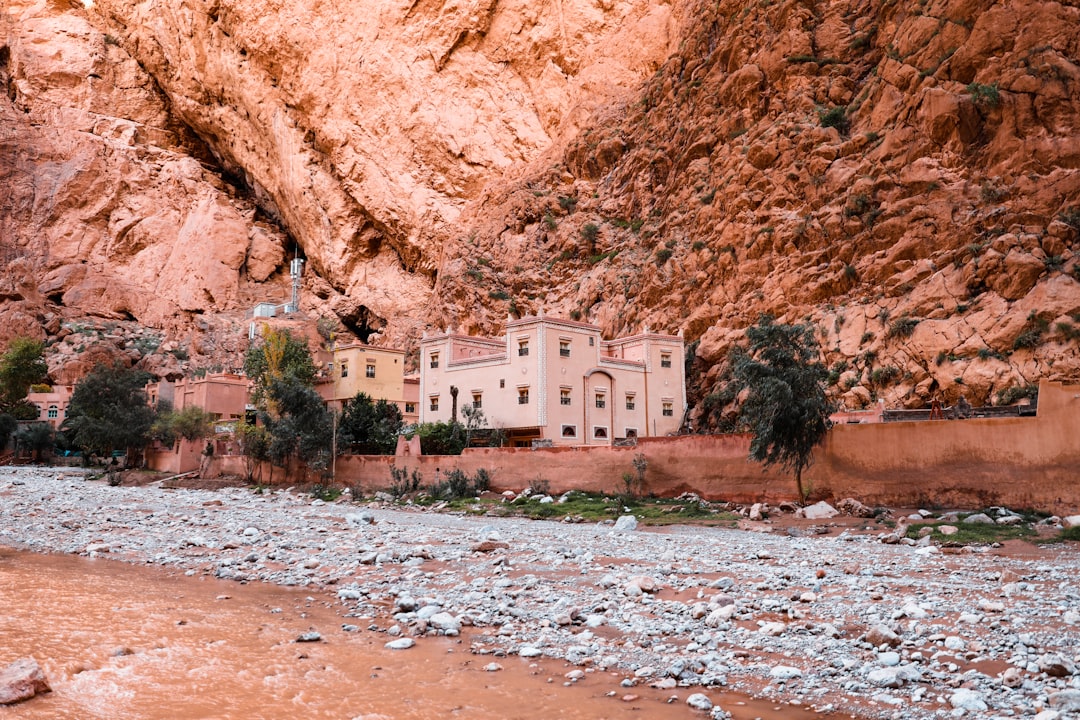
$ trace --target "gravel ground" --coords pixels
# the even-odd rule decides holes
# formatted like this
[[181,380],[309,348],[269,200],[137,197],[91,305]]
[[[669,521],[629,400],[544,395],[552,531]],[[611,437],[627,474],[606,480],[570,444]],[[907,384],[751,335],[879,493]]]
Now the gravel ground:
[[794,537],[784,534],[697,527],[617,530],[613,526],[459,516],[317,500],[285,490],[258,495],[250,489],[196,490],[109,486],[70,469],[0,468],[0,544],[42,552],[62,552],[149,563],[239,581],[261,581],[322,591],[339,603],[344,624],[382,632],[400,645],[429,634],[465,635],[478,655],[542,656],[624,673],[623,686],[648,684],[663,688],[723,686],[811,709],[886,718],[1033,717],[1043,720],[1080,716],[1080,587],[1080,551],[1062,544],[1008,555],[989,550],[947,555],[934,546],[885,545],[873,534]]

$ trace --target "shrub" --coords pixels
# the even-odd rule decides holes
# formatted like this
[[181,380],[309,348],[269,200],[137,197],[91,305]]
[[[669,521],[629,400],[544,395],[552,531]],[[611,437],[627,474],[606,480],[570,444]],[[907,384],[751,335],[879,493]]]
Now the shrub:
[[878,386],[882,386],[890,384],[900,378],[901,374],[900,369],[894,366],[885,366],[872,371],[870,377],[871,383]]
[[1038,398],[1038,385],[1032,384],[1027,384],[1020,386],[1013,386],[998,392],[996,397],[999,405],[1010,405],[1014,404],[1021,399],[1029,399],[1036,402]]
[[668,248],[662,248],[656,251],[656,262],[657,266],[662,266],[672,257],[673,251]]
[[904,316],[892,322],[886,336],[888,338],[909,338],[913,333],[915,328],[921,320],[914,318]]
[[586,223],[581,229],[581,237],[588,243],[590,248],[594,247],[599,235],[599,226],[594,223]]
[[443,482],[433,484],[428,491],[431,496],[443,500],[450,500],[474,497],[484,492],[490,487],[491,475],[486,469],[480,468],[472,478],[459,468],[455,468],[447,473],[446,478]]
[[530,481],[529,487],[531,495],[548,495],[550,492],[550,481],[538,475],[538,476]]
[[389,469],[391,476],[391,484],[388,490],[393,497],[400,498],[410,493],[415,492],[420,488],[422,481],[422,476],[418,469],[413,469],[410,474],[408,470],[404,468],[399,468],[395,465],[391,465]]
[[543,221],[548,230],[555,230],[557,227],[557,223],[553,215],[549,212],[544,215]]
[[503,290],[497,290],[489,292],[489,298],[496,300],[504,301],[509,300],[511,296],[507,292]]
[[1071,227],[1075,230],[1080,231],[1080,205],[1076,205],[1068,208],[1059,214],[1059,219]]
[[847,116],[847,106],[837,106],[830,108],[818,108],[819,121],[822,127],[830,127],[835,128],[842,133],[846,133],[849,126],[849,120]]
[[973,82],[968,85],[967,90],[972,99],[973,103],[978,107],[983,108],[995,108],[999,106],[1001,102],[1000,92],[997,83],[989,84],[984,84]]
[[560,207],[569,214],[573,213],[579,200],[575,197],[567,196],[560,196],[558,200]]
[[1036,347],[1040,344],[1043,334],[1049,329],[1049,322],[1046,320],[1037,316],[1033,310],[1029,315],[1025,324],[1021,332],[1014,341],[1013,345],[1013,349],[1032,349]]
[[332,502],[336,500],[342,495],[342,490],[339,488],[318,484],[311,487],[310,493],[313,498],[327,502]]

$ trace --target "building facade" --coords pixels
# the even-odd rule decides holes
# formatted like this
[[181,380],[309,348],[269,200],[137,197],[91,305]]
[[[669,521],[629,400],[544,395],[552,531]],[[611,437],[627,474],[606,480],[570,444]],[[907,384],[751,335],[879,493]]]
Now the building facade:
[[67,416],[67,411],[73,392],[73,385],[55,385],[47,392],[29,392],[26,399],[38,408],[38,421],[50,423],[54,430],[58,429]]
[[556,445],[607,445],[619,438],[662,436],[679,431],[686,407],[683,337],[649,332],[609,341],[603,340],[597,326],[569,320],[546,317],[541,314],[507,322],[505,339],[470,337],[448,332],[421,339],[420,384],[420,422],[450,421],[456,411],[459,422],[465,405],[482,410],[489,426],[504,430],[512,446],[527,446],[536,440],[549,440]]
[[374,400],[382,399],[397,404],[407,422],[408,418],[404,368],[405,352],[397,349],[374,347],[358,343],[351,343],[334,347],[325,378],[316,387],[330,409],[340,410],[346,402],[362,391]]

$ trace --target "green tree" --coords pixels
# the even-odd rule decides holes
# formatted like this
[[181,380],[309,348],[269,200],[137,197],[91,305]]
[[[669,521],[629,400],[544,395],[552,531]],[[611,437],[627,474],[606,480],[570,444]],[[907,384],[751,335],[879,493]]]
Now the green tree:
[[466,439],[464,427],[460,423],[446,422],[420,424],[416,429],[420,437],[422,453],[426,455],[459,455],[466,446]]
[[18,428],[18,420],[13,416],[6,413],[0,413],[0,451],[6,448],[9,440]]
[[40,462],[44,456],[50,456],[55,446],[55,434],[51,424],[43,422],[36,422],[22,425],[14,434],[14,438],[17,448],[31,452],[33,462]]
[[361,392],[345,403],[338,428],[338,447],[346,446],[353,452],[359,454],[393,454],[396,449],[397,438],[404,426],[402,415],[398,406],[383,399],[375,401],[365,393]]
[[306,470],[324,470],[329,464],[333,431],[331,417],[318,393],[292,375],[272,380],[267,392],[267,400],[278,412],[260,411],[260,418],[269,435],[268,457],[272,463],[285,468],[287,475],[294,460],[304,465]]
[[176,433],[174,425],[174,413],[172,403],[167,400],[159,399],[155,412],[155,417],[149,432],[149,440],[159,442],[166,447],[173,447],[176,442]]
[[309,347],[303,339],[295,338],[288,329],[272,329],[264,324],[261,341],[249,349],[245,357],[244,372],[254,382],[253,400],[261,409],[265,409],[270,387],[273,381],[289,377],[294,378],[304,385],[309,386],[313,385],[316,371]]
[[172,447],[178,438],[193,441],[208,437],[213,431],[212,415],[200,407],[196,406],[190,406],[175,412],[166,401],[161,401],[158,406],[156,416],[150,431],[150,438],[161,441],[165,445]]
[[173,415],[173,426],[177,435],[189,441],[193,441],[205,438],[211,435],[213,431],[213,419],[212,415],[199,406],[188,406]]
[[777,464],[794,472],[800,498],[807,498],[802,483],[802,472],[813,461],[813,449],[822,442],[829,429],[831,407],[824,391],[828,372],[820,360],[820,351],[811,326],[776,324],[772,316],[762,315],[757,325],[747,329],[748,348],[737,347],[732,350],[732,364],[736,381],[749,391],[740,411],[740,417],[753,434],[749,457],[767,465]]
[[470,404],[466,404],[461,410],[462,416],[465,420],[464,427],[464,446],[468,447],[472,444],[473,437],[477,435],[479,431],[487,428],[487,419],[481,408],[477,408]]
[[75,385],[63,428],[70,432],[71,441],[85,451],[109,456],[114,449],[123,449],[129,453],[141,449],[148,441],[156,413],[148,404],[143,388],[150,377],[148,373],[126,368],[119,365],[109,366],[98,364],[90,373]]
[[236,436],[240,444],[244,461],[246,481],[250,483],[254,481],[255,471],[259,469],[259,476],[261,481],[261,473],[262,463],[269,461],[270,436],[266,428],[262,426],[240,422],[236,429]]
[[12,415],[17,419],[26,420],[35,419],[38,414],[37,408],[25,400],[30,386],[47,378],[47,367],[44,357],[44,345],[39,341],[26,337],[16,337],[10,342],[6,351],[0,357],[0,411]]

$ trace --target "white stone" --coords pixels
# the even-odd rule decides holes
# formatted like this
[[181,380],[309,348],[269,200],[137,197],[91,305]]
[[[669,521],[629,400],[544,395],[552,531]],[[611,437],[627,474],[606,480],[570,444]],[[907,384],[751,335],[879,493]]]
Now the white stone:
[[434,627],[445,632],[454,631],[460,631],[461,626],[461,622],[458,618],[447,612],[440,612],[429,618],[429,624]]
[[415,641],[411,638],[401,638],[388,642],[384,645],[387,649],[396,650],[400,650],[412,648],[415,644]]
[[986,711],[988,707],[981,694],[970,689],[962,688],[950,696],[949,701],[952,707],[972,712],[977,712]]
[[965,517],[962,521],[965,524],[994,524],[994,520],[982,512]]
[[638,525],[637,519],[631,515],[623,515],[618,518],[613,527],[613,532],[630,532],[636,530]]
[[802,517],[815,520],[832,518],[840,514],[835,508],[825,501],[822,501],[801,509],[798,514]]
[[954,651],[964,651],[966,648],[966,644],[959,636],[947,636],[944,641],[944,647],[949,650]]
[[794,667],[778,665],[772,668],[770,672],[770,677],[775,680],[788,680],[802,677],[802,671],[799,669]]
[[537,657],[542,655],[542,651],[538,648],[530,646],[524,646],[519,649],[518,654],[520,657],[527,658]]
[[705,695],[701,693],[694,693],[687,698],[686,703],[688,706],[697,710],[708,711],[712,709],[713,705],[710,699]]

